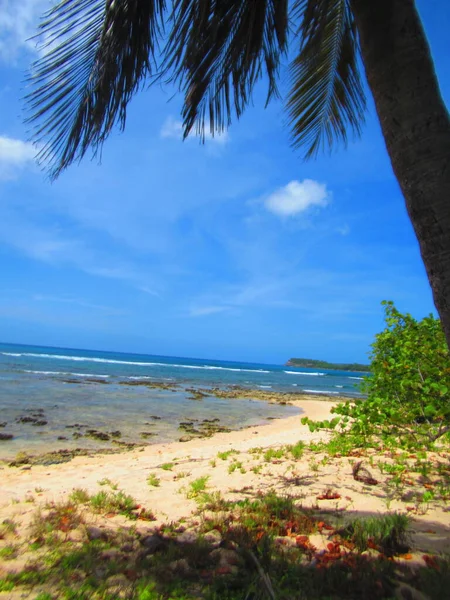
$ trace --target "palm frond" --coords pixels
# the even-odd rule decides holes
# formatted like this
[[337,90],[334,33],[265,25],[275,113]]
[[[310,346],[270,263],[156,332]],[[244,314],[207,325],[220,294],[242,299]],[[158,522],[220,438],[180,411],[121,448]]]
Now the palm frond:
[[359,45],[357,33],[350,6],[350,0],[297,0],[293,9],[301,23],[299,31],[300,51],[291,66],[292,85],[287,104],[293,135],[293,143],[294,147],[307,146],[305,158],[316,156],[317,152],[327,146],[331,148],[337,140],[346,143],[349,129],[355,135],[359,135],[363,124],[366,102],[358,68]]
[[198,133],[204,137],[205,123],[209,123],[211,134],[229,125],[234,110],[239,118],[250,100],[255,83],[266,73],[268,80],[267,100],[277,93],[277,78],[280,59],[286,49],[288,22],[288,0],[174,0],[173,11],[170,18],[171,31],[165,51],[165,72],[172,73],[171,80],[177,82],[185,97],[183,112],[185,138],[195,125]]
[[47,52],[34,63],[28,79],[31,89],[26,100],[31,116],[28,120],[34,125],[34,139],[42,148],[38,158],[51,166],[51,176],[55,177],[74,160],[81,159],[90,146],[97,151],[117,121],[124,128],[127,104],[145,78],[153,72],[154,61],[166,0],[61,0],[58,4],[47,13],[40,28],[40,34],[46,41]]

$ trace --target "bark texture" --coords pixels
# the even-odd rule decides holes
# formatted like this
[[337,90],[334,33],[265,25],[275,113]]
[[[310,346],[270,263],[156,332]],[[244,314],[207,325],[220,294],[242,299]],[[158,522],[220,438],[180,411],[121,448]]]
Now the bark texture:
[[450,118],[441,95],[429,47],[414,0],[350,0],[359,34],[362,57],[369,85],[372,92],[385,141],[393,169],[404,196],[407,210],[418,240],[422,257],[431,286],[436,307],[450,348]]

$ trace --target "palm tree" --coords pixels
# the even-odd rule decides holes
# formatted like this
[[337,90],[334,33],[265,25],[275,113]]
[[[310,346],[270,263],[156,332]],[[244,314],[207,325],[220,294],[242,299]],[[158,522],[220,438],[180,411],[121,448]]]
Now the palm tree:
[[49,165],[52,178],[76,160],[81,159],[89,148],[97,152],[117,122],[124,128],[128,102],[144,83],[171,80],[184,96],[184,136],[194,128],[203,136],[207,122],[213,134],[226,128],[235,114],[238,118],[248,105],[256,82],[265,76],[268,102],[276,94],[279,69],[288,52],[295,57],[290,66],[292,87],[286,101],[292,129],[293,145],[305,148],[306,159],[315,156],[321,149],[346,141],[349,133],[359,135],[365,112],[365,100],[361,77],[360,57],[372,93],[392,166],[405,199],[449,346],[450,342],[450,117],[441,96],[427,40],[413,0],[185,0],[62,0],[47,13],[40,30],[47,43],[47,51],[33,66],[28,104],[41,159]]

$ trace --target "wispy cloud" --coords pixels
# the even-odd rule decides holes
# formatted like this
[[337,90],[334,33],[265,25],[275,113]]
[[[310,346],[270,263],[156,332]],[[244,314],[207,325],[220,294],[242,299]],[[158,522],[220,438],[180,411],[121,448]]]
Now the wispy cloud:
[[199,317],[211,315],[231,310],[231,307],[227,306],[219,305],[214,305],[216,306],[210,305],[212,306],[200,306],[191,308],[189,312],[189,316],[194,317]]
[[[182,122],[171,116],[167,117],[162,126],[160,132],[160,137],[164,139],[177,139],[181,140],[183,135],[183,129]],[[222,145],[226,144],[229,140],[229,136],[227,131],[219,132],[212,134],[208,124],[206,124],[204,136],[206,141],[210,141],[215,144]],[[195,131],[190,134],[190,139],[197,137]]]
[[33,164],[35,160],[36,150],[32,144],[16,139],[1,135],[0,138],[0,180],[5,180],[14,179],[22,169]]
[[113,315],[124,315],[130,313],[126,310],[100,304],[93,303],[79,298],[54,296],[43,294],[34,294],[32,299],[37,302],[48,303],[67,304],[102,312]]
[[0,205],[0,242],[35,260],[54,266],[73,268],[93,276],[121,281],[150,295],[160,297],[158,290],[160,286],[156,285],[153,276],[131,261],[118,259],[94,248],[87,241],[72,234],[65,228],[58,225],[33,221],[23,207],[10,208]]
[[337,228],[336,231],[343,236],[347,236],[350,232],[350,226],[347,224],[345,224]]
[[306,179],[302,181],[293,180],[285,186],[278,189],[267,197],[265,204],[267,210],[280,217],[292,217],[297,216],[305,212],[312,207],[324,207],[328,205],[330,201],[331,195],[325,184],[310,179]]
[[36,47],[36,42],[30,38],[36,34],[39,17],[52,5],[48,0],[2,0],[0,4],[0,61],[10,64],[14,64],[22,51],[34,51]]

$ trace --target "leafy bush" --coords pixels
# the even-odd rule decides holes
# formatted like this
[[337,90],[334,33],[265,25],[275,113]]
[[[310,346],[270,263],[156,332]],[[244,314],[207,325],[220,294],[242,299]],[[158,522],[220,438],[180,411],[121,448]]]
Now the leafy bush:
[[419,322],[409,314],[401,314],[391,302],[384,302],[386,328],[377,335],[372,345],[370,375],[364,378],[361,388],[367,398],[339,404],[331,410],[338,416],[329,421],[313,422],[306,418],[301,421],[312,428],[346,429],[350,433],[367,439],[375,435],[385,441],[395,441],[405,445],[418,444],[430,445],[450,430],[450,356],[440,321],[430,315]]

